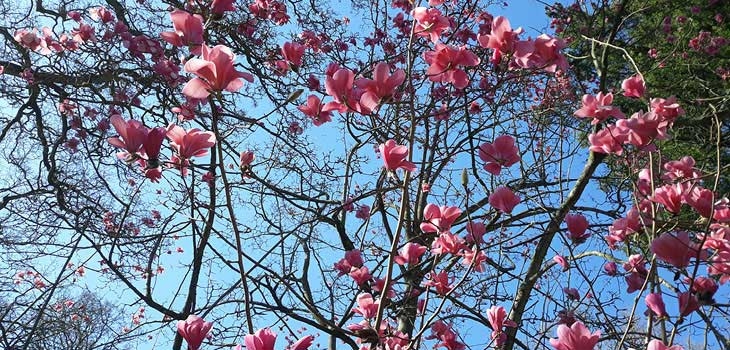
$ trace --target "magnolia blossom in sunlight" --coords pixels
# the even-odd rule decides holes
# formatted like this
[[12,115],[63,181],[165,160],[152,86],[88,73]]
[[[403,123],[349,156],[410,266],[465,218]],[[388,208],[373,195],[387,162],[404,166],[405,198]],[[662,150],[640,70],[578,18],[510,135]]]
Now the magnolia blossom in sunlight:
[[185,46],[191,46],[193,49],[193,53],[200,53],[200,47],[204,42],[203,34],[204,32],[203,24],[204,20],[202,16],[184,11],[179,9],[176,9],[169,14],[174,28],[174,32],[162,32],[161,35],[162,39],[174,46],[178,47]]
[[573,325],[569,327],[563,324],[558,326],[557,333],[558,339],[552,338],[549,341],[552,346],[557,350],[593,350],[595,346],[600,338],[601,332],[597,331],[592,333],[581,321],[576,321]]
[[201,318],[195,315],[191,315],[184,321],[178,321],[177,326],[177,332],[187,341],[190,350],[198,350],[200,347],[203,341],[211,329],[213,324],[210,322],[206,322]]
[[185,71],[198,76],[189,81],[183,88],[183,94],[191,98],[198,99],[204,99],[208,97],[212,91],[216,92],[224,90],[230,92],[235,92],[244,86],[241,78],[253,83],[253,75],[246,73],[237,71],[234,66],[235,56],[231,50],[226,46],[220,45],[210,48],[203,43],[201,50],[202,58],[193,58],[187,61],[184,67]]
[[495,64],[499,63],[503,54],[509,54],[513,52],[515,43],[518,37],[523,31],[521,27],[514,30],[511,29],[510,22],[504,16],[497,16],[492,20],[490,33],[488,34],[478,36],[478,41],[481,47],[494,49],[492,56],[491,62]]
[[506,187],[502,186],[495,189],[493,193],[489,196],[488,200],[491,206],[497,209],[502,212],[507,214],[511,213],[515,206],[520,203],[520,198],[511,190]]
[[656,316],[661,318],[668,316],[666,310],[664,302],[661,293],[649,293],[645,298],[645,302],[647,306]]
[[684,350],[684,348],[683,347],[678,345],[670,346],[665,345],[662,341],[657,339],[652,339],[649,343],[646,350]]
[[479,152],[478,152],[480,159],[486,162],[484,169],[491,174],[496,176],[500,174],[503,167],[507,168],[519,162],[521,158],[520,159],[519,151],[515,143],[515,139],[511,136],[507,135],[502,135],[495,138],[493,143],[486,142],[479,147]]
[[624,96],[629,97],[640,98],[644,96],[645,92],[645,83],[641,75],[635,75],[629,78],[628,78],[623,81],[621,86],[624,91]]
[[387,141],[379,146],[380,156],[383,158],[384,166],[387,170],[393,170],[401,169],[412,172],[416,170],[416,165],[413,163],[407,160],[409,152],[407,147],[403,145],[397,145],[393,139]]

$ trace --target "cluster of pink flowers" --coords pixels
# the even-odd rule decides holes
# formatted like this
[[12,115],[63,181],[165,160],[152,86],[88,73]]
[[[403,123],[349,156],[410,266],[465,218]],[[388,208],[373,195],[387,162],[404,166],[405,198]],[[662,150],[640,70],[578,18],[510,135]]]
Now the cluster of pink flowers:
[[478,39],[481,46],[485,48],[494,49],[491,61],[496,64],[501,62],[503,55],[511,55],[510,68],[538,69],[543,69],[548,72],[555,72],[558,70],[566,70],[567,66],[567,61],[559,51],[566,46],[561,39],[552,37],[546,34],[542,34],[534,39],[522,40],[518,40],[518,36],[523,32],[521,28],[513,30],[508,20],[501,15],[493,19],[490,34],[479,34]]
[[[583,106],[574,114],[579,118],[593,118],[593,125],[612,117],[616,119],[615,123],[609,124],[597,132],[589,135],[590,150],[598,153],[617,154],[622,154],[624,145],[632,145],[639,148],[648,150],[654,140],[664,140],[668,139],[667,129],[671,127],[677,117],[683,114],[684,112],[673,97],[668,99],[655,98],[650,101],[650,110],[645,113],[641,111],[634,114],[628,118],[616,107],[611,105],[613,98],[612,94],[600,93],[596,96],[588,95],[583,96]],[[622,85],[626,97],[643,98],[645,93],[645,85],[642,77],[638,75],[625,80]]]

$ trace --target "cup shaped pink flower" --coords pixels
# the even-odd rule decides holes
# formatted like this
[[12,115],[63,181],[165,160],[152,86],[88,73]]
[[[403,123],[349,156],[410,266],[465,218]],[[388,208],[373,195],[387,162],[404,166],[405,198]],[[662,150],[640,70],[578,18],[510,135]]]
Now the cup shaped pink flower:
[[592,123],[594,125],[611,117],[618,119],[625,118],[625,115],[621,112],[619,107],[612,106],[613,97],[612,93],[603,94],[601,91],[595,96],[587,94],[582,97],[582,107],[573,114],[579,118],[593,118]]
[[243,85],[241,78],[253,83],[253,75],[237,71],[234,66],[235,56],[227,46],[220,45],[210,48],[203,44],[202,47],[202,58],[193,58],[187,61],[184,67],[185,71],[197,75],[185,85],[182,92],[188,97],[196,99],[204,99],[208,97],[211,91],[224,91],[234,92],[240,89]]
[[492,329],[491,338],[495,341],[495,345],[498,347],[502,346],[506,342],[507,336],[502,330],[504,326],[511,327],[516,327],[517,325],[514,321],[507,319],[507,314],[505,309],[501,306],[492,306],[487,312],[487,317]]
[[246,350],[274,350],[274,346],[276,341],[276,334],[268,328],[264,328],[257,331],[253,334],[246,335],[244,338],[244,343],[246,347]]
[[449,46],[441,43],[437,43],[434,51],[430,51],[424,52],[424,59],[429,65],[426,73],[430,81],[444,83],[452,83],[458,89],[463,89],[470,83],[466,72],[459,66],[477,66],[480,62],[478,56],[464,46],[458,47]]
[[379,62],[375,67],[372,74],[372,79],[361,78],[355,81],[355,85],[363,91],[359,101],[362,106],[370,110],[375,110],[380,103],[391,98],[395,92],[396,88],[402,84],[405,79],[405,71],[401,69],[396,69],[391,75],[389,63],[383,62]]
[[557,350],[593,350],[598,341],[602,332],[598,331],[592,333],[582,322],[578,321],[569,327],[561,324],[558,328],[557,333],[558,338],[549,340],[550,344]]
[[500,174],[502,167],[509,167],[520,161],[520,157],[518,149],[515,144],[515,140],[512,136],[506,135],[496,137],[493,143],[486,142],[479,147],[479,157],[486,162],[484,169],[488,172],[496,176]]
[[295,42],[286,42],[281,49],[281,53],[285,61],[287,61],[291,66],[298,67],[302,65],[302,58],[305,50],[305,46]]
[[661,293],[649,293],[645,298],[645,302],[647,306],[656,316],[661,318],[668,316],[666,310]]
[[518,36],[523,31],[521,27],[514,30],[511,29],[510,21],[502,16],[498,16],[493,19],[490,34],[482,35],[478,35],[478,41],[481,47],[490,48],[494,50],[491,60],[492,63],[497,64],[501,61],[502,54],[510,54],[513,50],[515,41],[517,40]]
[[248,150],[246,151],[242,151],[240,154],[240,163],[239,163],[241,168],[250,167],[250,166],[255,159],[255,155],[252,151]]
[[679,294],[678,299],[680,314],[682,317],[687,316],[693,312],[699,310],[700,306],[698,301],[696,297],[690,292],[684,292]]
[[696,256],[697,252],[695,248],[695,244],[691,242],[687,232],[681,231],[676,233],[665,233],[654,239],[651,243],[650,249],[657,257],[659,259],[678,268],[684,268],[688,266],[691,258]]
[[353,308],[351,311],[355,313],[360,314],[363,318],[368,319],[372,319],[376,317],[377,312],[380,303],[374,299],[370,293],[360,293],[357,298],[357,307]]
[[400,168],[412,172],[416,170],[415,164],[407,160],[409,151],[407,147],[403,145],[397,145],[394,140],[391,139],[380,145],[379,150],[384,163],[384,167],[388,170],[392,170],[394,171]]
[[189,159],[192,157],[201,157],[208,154],[208,148],[212,147],[216,142],[215,134],[197,129],[190,129],[186,131],[181,127],[174,124],[169,124],[167,131],[167,137],[171,140],[171,144],[176,151],[180,158]]
[[429,37],[432,42],[435,43],[439,42],[441,36],[450,26],[448,18],[442,15],[441,11],[435,8],[417,7],[410,12],[416,21],[414,29],[414,34],[418,36]]
[[162,32],[161,35],[162,39],[176,47],[185,46],[198,47],[204,43],[203,32],[204,32],[203,25],[203,17],[199,15],[194,15],[180,9],[176,9],[170,13],[170,17],[173,23],[174,31],[172,32]]
[[649,343],[646,350],[684,350],[684,348],[678,345],[676,345],[669,347],[662,342],[662,341],[656,339],[652,339]]
[[399,252],[399,255],[394,258],[394,262],[399,265],[412,264],[418,264],[420,261],[420,257],[427,251],[427,247],[421,245],[417,243],[413,243],[409,242],[404,245]]
[[449,231],[454,222],[462,213],[461,209],[455,206],[438,206],[429,202],[424,209],[424,222],[421,223],[420,227],[423,232],[432,233]]
[[227,11],[235,11],[236,9],[234,4],[235,0],[213,0],[210,6],[211,12],[211,13],[215,14],[220,15]]
[[640,98],[644,96],[645,92],[645,83],[642,76],[638,74],[626,79],[622,83],[622,88],[624,91],[624,96],[629,97]]
[[206,322],[198,316],[194,315],[189,315],[185,321],[178,321],[177,326],[178,333],[185,339],[189,346],[190,350],[195,350],[199,349],[203,341],[212,327],[212,322]]
[[147,140],[147,135],[149,131],[141,122],[134,120],[125,121],[120,115],[115,114],[110,117],[111,124],[112,124],[119,135],[119,137],[112,137],[107,140],[113,146],[124,149],[127,152],[123,152],[118,155],[121,158],[127,158],[133,156],[137,153]]
[[589,226],[587,219],[581,214],[568,214],[565,218],[569,234],[568,237],[573,243],[579,244],[585,242],[590,235],[590,234],[585,233]]
[[520,203],[520,198],[511,190],[505,186],[501,186],[494,190],[494,192],[490,195],[488,200],[491,206],[495,208],[504,213],[511,213],[515,206]]

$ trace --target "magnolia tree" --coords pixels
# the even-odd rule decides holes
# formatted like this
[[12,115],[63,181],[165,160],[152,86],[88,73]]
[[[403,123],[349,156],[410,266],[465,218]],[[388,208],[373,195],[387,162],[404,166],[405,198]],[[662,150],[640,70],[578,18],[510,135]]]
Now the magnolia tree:
[[[502,14],[507,4],[484,1],[354,1],[334,10],[329,2],[201,0],[40,1],[2,5],[2,106],[0,212],[3,279],[1,333],[5,348],[28,349],[48,338],[42,326],[55,318],[70,334],[84,318],[57,308],[59,297],[90,288],[128,320],[117,328],[99,327],[84,332],[103,333],[97,348],[250,349],[537,349],[679,349],[728,347],[727,282],[730,278],[730,201],[715,189],[724,164],[697,168],[692,158],[663,159],[662,148],[671,143],[672,126],[685,112],[672,96],[655,96],[629,54],[621,58],[631,68],[621,84],[612,84],[606,52],[623,49],[614,42],[627,13],[605,18],[602,24],[612,36],[580,37],[595,48],[586,56],[572,58],[564,39],[515,27],[541,27],[542,23],[512,23]],[[627,165],[617,190],[603,187],[606,160]],[[597,74],[591,81],[577,80],[569,62],[591,62]],[[586,8],[577,3],[570,10],[590,16],[625,3]],[[571,20],[561,11],[558,22]]]

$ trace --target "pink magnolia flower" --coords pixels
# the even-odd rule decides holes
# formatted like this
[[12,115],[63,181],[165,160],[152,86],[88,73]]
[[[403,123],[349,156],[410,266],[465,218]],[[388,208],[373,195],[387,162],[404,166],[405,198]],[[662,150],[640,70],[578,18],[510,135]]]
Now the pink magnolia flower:
[[354,268],[347,274],[355,281],[358,286],[362,286],[366,283],[372,279],[372,275],[367,267],[363,266],[358,268]]
[[274,350],[274,346],[276,341],[276,334],[268,328],[264,328],[257,331],[253,334],[246,335],[244,338],[244,343],[246,347],[246,350]]
[[434,82],[447,83],[452,83],[458,89],[463,89],[469,84],[469,80],[465,71],[458,67],[465,66],[475,66],[479,64],[480,60],[474,53],[468,50],[463,46],[456,48],[437,42],[435,51],[428,51],[424,53],[424,58],[429,67],[426,72],[430,80]]
[[190,129],[186,131],[181,127],[174,124],[170,124],[167,129],[167,136],[171,141],[171,146],[175,149],[178,156],[184,159],[189,159],[193,157],[201,157],[208,154],[208,148],[212,147],[216,142],[216,138],[214,132],[208,132],[197,129]]
[[448,232],[442,232],[432,243],[431,249],[431,253],[435,255],[445,254],[449,254],[458,255],[464,247],[464,241],[462,238],[447,231]]
[[570,267],[566,259],[563,257],[559,255],[556,255],[553,259],[553,261],[557,264],[561,266],[563,272],[569,270]]
[[648,308],[659,318],[668,317],[661,293],[649,293],[645,298],[645,302]]
[[697,256],[696,244],[691,241],[688,233],[684,231],[673,233],[665,233],[653,240],[650,247],[651,251],[661,260],[678,268],[683,268],[688,266],[691,258]]
[[429,275],[430,277],[428,281],[424,283],[424,286],[430,287],[434,287],[437,294],[441,295],[445,295],[449,293],[453,289],[453,285],[450,284],[450,279],[447,271],[442,271],[438,273],[432,272]]
[[215,14],[220,15],[227,11],[236,11],[235,5],[234,4],[235,0],[213,0],[210,6],[211,13]]
[[331,75],[327,74],[325,82],[325,89],[328,95],[332,96],[335,101],[345,106],[345,110],[350,109],[354,109],[354,105],[355,99],[353,95],[354,78],[354,74],[350,69],[334,67],[336,70]]
[[638,74],[626,79],[622,83],[622,88],[624,91],[623,96],[629,97],[642,98],[645,93],[645,83],[642,76]]
[[548,72],[555,73],[558,69],[565,71],[568,65],[566,58],[559,52],[566,46],[562,39],[552,37],[546,34],[542,34],[534,40],[520,41],[515,43],[514,63],[519,67],[528,69],[533,68],[541,68]]
[[714,206],[713,220],[718,222],[725,223],[730,222],[730,200],[727,198],[722,198],[715,203]]
[[686,113],[676,101],[676,97],[672,96],[672,97],[666,99],[662,98],[653,98],[650,102],[650,107],[652,111],[660,116],[665,120],[669,121],[673,121],[679,116]]
[[195,350],[199,349],[203,341],[212,327],[212,322],[206,322],[201,318],[195,315],[189,315],[185,321],[178,321],[177,326],[177,331],[186,341],[191,350]]
[[293,66],[295,71],[298,67],[302,65],[302,58],[305,50],[305,46],[295,42],[287,42],[281,47],[281,52],[284,59],[289,65]]
[[518,35],[523,31],[521,27],[515,30],[511,29],[510,23],[504,16],[497,16],[492,21],[490,34],[482,35],[478,35],[478,41],[481,47],[486,48],[490,48],[494,50],[492,55],[491,62],[497,65],[501,60],[502,54],[510,54],[514,49],[514,44],[517,40]]
[[372,319],[376,317],[377,311],[380,303],[374,300],[370,293],[360,293],[357,298],[357,307],[353,308],[352,312],[359,314],[366,319]]
[[702,216],[706,218],[710,217],[712,213],[714,196],[713,192],[711,190],[697,186],[693,186],[691,190],[682,194],[682,202],[687,204],[693,208]]
[[517,327],[517,324],[513,321],[507,318],[507,313],[505,309],[501,306],[492,306],[487,312],[487,319],[491,326],[492,330],[491,335],[491,339],[495,341],[496,347],[501,347],[507,341],[507,336],[502,330],[505,326],[510,327]]
[[693,312],[699,310],[700,306],[696,297],[690,292],[684,292],[679,294],[678,298],[680,314],[682,317],[687,316]]
[[424,209],[424,221],[420,225],[421,231],[429,233],[444,232],[449,231],[455,220],[460,216],[462,212],[460,208],[453,206],[438,206],[429,202]]
[[421,245],[417,243],[413,243],[409,242],[404,245],[399,252],[399,255],[394,258],[394,262],[400,265],[411,264],[411,265],[420,263],[420,257],[427,251],[427,247]]
[[606,262],[603,266],[603,268],[607,275],[612,276],[618,275],[617,274],[617,264],[614,262]]
[[142,150],[144,155],[146,155],[148,160],[153,160],[158,158],[163,140],[166,138],[167,129],[163,127],[155,127],[148,131],[144,142],[142,146]]
[[589,135],[588,138],[590,146],[590,151],[598,153],[622,155],[623,149],[622,144],[625,138],[614,125],[610,125],[603,129],[602,129],[595,133]]
[[369,206],[365,205],[360,205],[356,211],[355,217],[359,219],[366,220],[370,218],[370,212],[371,208]]
[[[373,292],[375,292],[377,296],[378,295],[382,292],[385,286],[385,279],[383,278],[374,278],[373,283],[371,283],[371,287]],[[391,284],[388,289],[386,296],[388,298],[395,298],[396,294],[395,290],[393,288],[393,284]]]
[[95,20],[101,20],[102,23],[109,23],[115,20],[114,14],[105,7],[101,6],[99,7],[92,8],[88,10],[90,17]]
[[405,72],[401,69],[397,69],[390,75],[390,64],[383,62],[379,62],[375,67],[372,75],[374,79],[359,79],[355,81],[355,85],[360,88],[363,92],[360,98],[360,104],[370,110],[374,110],[381,102],[386,101],[392,97],[396,88],[402,84],[405,79]]
[[310,348],[314,341],[314,336],[311,335],[307,335],[294,343],[290,346],[285,349],[288,350],[306,350]]
[[248,150],[246,151],[242,151],[240,154],[240,159],[239,166],[242,168],[250,167],[252,163],[255,159],[255,155],[252,151]]
[[479,243],[484,242],[483,236],[486,234],[486,225],[482,222],[471,221],[466,224],[466,230],[468,234],[466,235],[465,240],[470,243],[474,242]]
[[621,112],[619,108],[611,105],[613,101],[613,97],[612,93],[603,94],[603,92],[599,92],[596,96],[585,94],[582,99],[582,107],[574,113],[575,116],[581,118],[593,118],[592,123],[594,125],[599,123],[611,117],[618,119],[625,118],[625,115]]
[[[715,280],[711,278],[702,276],[694,279],[694,283],[691,283],[691,287],[690,291],[697,296],[699,302],[705,305],[712,304],[714,303],[713,296],[717,291],[719,287]],[[692,281],[687,277],[684,282],[689,285]]]
[[397,145],[394,140],[391,139],[380,145],[379,150],[384,163],[384,167],[388,170],[392,170],[394,171],[400,168],[406,171],[414,172],[416,168],[415,164],[407,160],[409,151],[407,147],[403,145]]
[[615,127],[619,133],[624,136],[623,142],[641,147],[649,145],[655,139],[660,140],[664,140],[668,139],[667,130],[669,123],[653,112],[641,113],[643,112],[637,112],[627,119],[620,119],[616,121]]
[[496,176],[500,174],[502,167],[509,167],[520,161],[519,150],[515,144],[515,140],[512,136],[506,135],[502,135],[494,139],[494,143],[486,142],[479,147],[479,157],[486,162],[484,169],[488,172]]
[[685,156],[678,160],[665,162],[662,166],[664,170],[662,177],[663,180],[670,182],[675,180],[692,179],[696,179],[702,176],[702,174],[699,170],[695,168],[695,160],[690,156]]
[[198,47],[204,43],[203,33],[204,31],[203,25],[204,21],[203,17],[199,15],[194,15],[180,9],[176,9],[170,13],[170,17],[173,23],[174,31],[172,32],[162,32],[161,35],[162,39],[174,46],[178,47],[185,46],[189,46],[193,48],[193,53],[200,53],[200,48]]
[[586,233],[589,226],[587,219],[581,214],[568,214],[565,218],[569,234],[568,238],[573,242],[579,244],[585,242],[590,235]]
[[315,95],[310,95],[307,99],[307,104],[296,107],[307,116],[311,118],[314,125],[318,126],[331,121],[331,110],[339,110],[343,113],[346,109],[342,109],[343,105],[335,102],[331,102],[326,104],[322,104],[320,99]]
[[345,257],[336,263],[335,262],[334,268],[339,271],[340,276],[348,273],[354,268],[358,268],[363,266],[364,262],[360,250],[355,249],[346,252]]
[[462,350],[466,348],[465,344],[458,341],[459,335],[453,330],[451,326],[444,323],[443,321],[439,320],[431,326],[432,335],[431,335],[425,339],[437,339],[441,342],[435,345],[436,348],[443,347],[449,350]]
[[411,14],[417,22],[414,28],[414,33],[418,36],[429,37],[433,43],[439,42],[441,34],[448,30],[450,26],[448,18],[442,15],[441,11],[435,8],[419,7],[412,10]]
[[683,194],[685,193],[685,189],[683,185],[678,183],[673,185],[665,185],[654,190],[654,194],[651,199],[652,201],[663,205],[666,210],[674,214],[678,214],[681,209]]
[[557,350],[593,350],[598,341],[602,332],[598,331],[592,333],[582,322],[578,321],[569,327],[561,324],[558,328],[557,333],[558,338],[549,340],[551,345]]
[[520,203],[520,198],[516,195],[515,195],[513,191],[506,187],[500,186],[490,195],[488,200],[491,206],[495,208],[504,213],[511,213],[515,206]]
[[474,271],[479,272],[486,272],[485,262],[487,261],[487,257],[484,251],[479,251],[466,247],[460,255],[463,257],[462,264],[464,266],[469,267],[473,265]]
[[188,60],[184,67],[185,71],[199,76],[189,81],[184,87],[182,93],[189,97],[196,99],[204,99],[208,97],[211,91],[224,91],[234,92],[240,89],[243,85],[241,78],[253,83],[253,76],[248,73],[239,72],[235,69],[234,64],[235,56],[230,49],[222,45],[218,45],[212,48],[208,48],[204,43],[202,46],[202,59],[195,58]]
[[730,281],[730,250],[720,250],[719,252],[715,253],[711,260],[710,265],[708,268],[708,273],[712,275],[718,275],[720,284],[724,284]]
[[37,29],[33,29],[32,31],[25,29],[19,29],[14,34],[14,40],[22,46],[27,48],[32,51],[38,51],[41,47],[41,38],[38,36]]
[[649,343],[646,350],[684,350],[684,348],[678,345],[676,345],[669,347],[664,344],[661,340],[654,339],[649,342]]
[[624,278],[627,284],[627,293],[632,293],[642,288],[646,280],[646,276],[647,275],[635,272],[633,272]]
[[125,121],[120,115],[115,114],[110,117],[111,124],[112,124],[119,135],[119,137],[112,137],[108,139],[109,143],[116,147],[124,149],[127,152],[122,152],[118,154],[119,157],[125,159],[131,159],[140,149],[147,140],[147,135],[149,131],[141,122],[134,120]]

